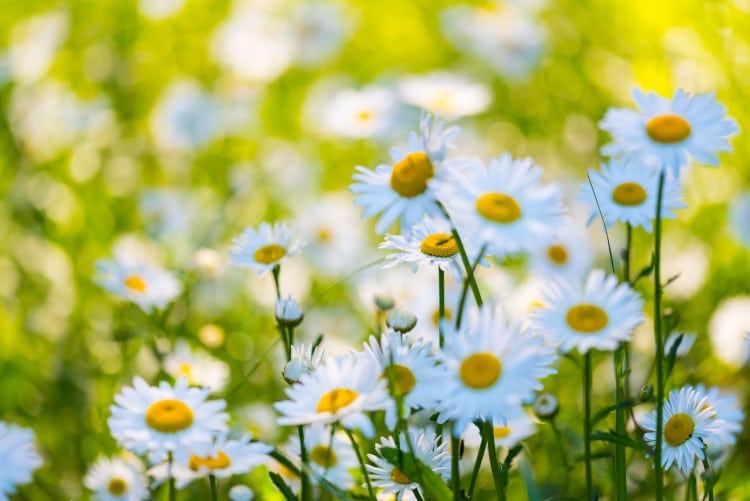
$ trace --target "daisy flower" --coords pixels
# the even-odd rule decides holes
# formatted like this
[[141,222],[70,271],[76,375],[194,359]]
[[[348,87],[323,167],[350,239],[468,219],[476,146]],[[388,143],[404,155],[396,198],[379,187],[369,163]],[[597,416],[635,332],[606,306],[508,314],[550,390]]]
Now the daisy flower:
[[629,340],[634,330],[643,320],[643,299],[626,283],[619,284],[615,276],[606,274],[601,270],[592,270],[584,285],[577,281],[560,281],[549,287],[543,294],[542,306],[533,313],[533,320],[538,330],[558,344],[561,352],[566,353],[575,348],[583,354],[592,348],[603,350],[615,350],[620,342]]
[[20,427],[15,425],[0,421],[0,466],[0,500],[8,500],[7,495],[15,493],[17,485],[25,484],[32,481],[34,471],[42,465],[42,459],[36,451],[34,443],[35,436],[32,430]]
[[373,85],[360,89],[343,89],[326,96],[320,103],[315,97],[309,106],[308,116],[310,115],[309,121],[315,124],[322,124],[324,130],[332,135],[354,138],[370,138],[382,136],[389,132],[394,123],[394,119],[397,111],[397,100],[394,92],[389,89]]
[[149,264],[124,262],[120,260],[99,260],[96,264],[97,272],[96,283],[107,290],[123,298],[136,304],[145,312],[149,312],[154,308],[163,309],[180,295],[182,291],[182,286],[178,279],[170,272]]
[[[408,413],[410,409],[428,408],[436,406],[441,396],[441,382],[445,375],[443,368],[437,364],[437,359],[429,353],[433,346],[429,343],[425,343],[419,340],[410,345],[409,338],[391,330],[387,333],[381,335],[379,342],[375,336],[370,336],[369,342],[365,344],[365,352],[379,365],[379,372],[384,380],[389,381],[389,371],[393,380],[393,389],[394,397],[403,399],[404,410]],[[385,421],[390,430],[394,429],[398,418],[396,401],[392,400],[390,405],[386,408]]]
[[707,389],[701,384],[697,384],[696,390],[707,397],[707,404],[715,410],[715,418],[721,420],[724,424],[716,430],[714,435],[709,441],[709,449],[716,448],[726,449],[727,447],[735,444],[737,435],[742,432],[745,415],[738,402],[736,394],[732,393],[722,393],[719,387],[711,387]]
[[[343,489],[350,489],[356,482],[349,471],[358,466],[357,458],[345,433],[341,431],[332,434],[332,427],[317,424],[305,428],[304,441],[310,467],[313,473],[310,477],[312,483],[317,484],[323,479]],[[295,434],[290,439],[288,450],[290,457],[300,457],[299,437]]]
[[[679,390],[672,390],[664,404],[663,415],[662,467],[667,471],[674,462],[680,470],[687,474],[693,469],[696,457],[700,460],[704,459],[704,443],[716,437],[717,430],[725,424],[722,420],[716,418],[716,411],[710,404],[706,395],[691,387],[684,387]],[[646,431],[644,438],[648,445],[654,449],[656,442],[656,409],[643,418],[642,426]]]
[[[406,235],[398,235],[386,234],[384,242],[377,248],[402,251],[386,256],[386,259],[392,261],[383,267],[389,268],[401,263],[412,263],[412,271],[416,272],[420,265],[427,266],[435,266],[444,271],[452,272],[455,282],[461,282],[462,272],[463,267],[458,246],[451,233],[451,228],[448,222],[442,218],[425,217],[423,220],[413,226],[410,233]],[[467,253],[471,261],[478,255],[478,251],[467,249]],[[482,265],[489,266],[484,260]]]
[[403,100],[407,103],[444,117],[450,120],[465,116],[478,114],[486,110],[492,102],[492,94],[486,85],[474,82],[464,76],[440,72],[436,72],[427,75],[413,76],[403,79],[399,85],[399,92]]
[[227,364],[220,360],[214,358],[201,349],[192,350],[186,340],[179,340],[176,344],[174,350],[164,358],[164,370],[176,380],[182,376],[187,377],[189,384],[209,388],[212,393],[219,393],[225,388],[229,378],[229,369]]
[[273,407],[282,415],[278,420],[279,425],[298,425],[318,423],[328,424],[338,422],[347,429],[359,429],[366,437],[371,438],[375,431],[372,423],[365,413],[384,409],[390,405],[390,398],[386,390],[386,381],[380,377],[382,373],[374,360],[366,356],[343,355],[337,358],[329,358],[309,374],[303,374],[300,378],[300,382],[285,390],[289,400],[277,402]]
[[148,488],[148,482],[143,470],[143,465],[137,457],[131,455],[127,455],[120,458],[101,458],[90,467],[83,480],[84,485],[94,492],[95,499],[102,501],[138,501],[149,499],[150,495]]
[[[589,224],[599,217],[599,207],[608,228],[616,222],[625,222],[634,227],[641,226],[649,233],[652,229],[652,219],[655,217],[658,193],[659,171],[634,162],[623,162],[613,159],[601,165],[602,173],[589,169],[589,174],[596,193],[596,199],[588,182],[582,183],[582,198],[591,208],[591,215],[588,222]],[[661,210],[661,218],[675,218],[672,209],[682,209],[687,207],[678,180],[670,176],[665,178]]]
[[507,152],[498,158],[490,160],[487,168],[478,160],[471,161],[464,170],[455,173],[447,179],[433,183],[439,199],[448,209],[460,233],[468,235],[466,240],[478,248],[486,245],[486,254],[500,256],[534,250],[549,244],[554,240],[557,229],[565,222],[561,188],[556,185],[543,185],[539,182],[543,170],[535,165],[531,159],[514,159]]
[[254,270],[261,276],[299,252],[303,244],[297,239],[293,239],[286,223],[278,222],[271,225],[266,222],[262,222],[257,229],[250,227],[246,228],[239,237],[233,239],[233,246],[230,250],[230,262],[235,265]]
[[116,405],[110,406],[111,416],[108,423],[113,436],[121,446],[140,455],[149,452],[149,461],[156,462],[164,460],[169,452],[173,452],[179,462],[179,454],[192,450],[199,452],[210,447],[216,432],[226,431],[227,413],[221,412],[227,404],[222,400],[207,401],[210,390],[206,388],[190,388],[187,377],[181,376],[173,387],[162,381],[158,387],[149,386],[141,377],[133,378],[133,387],[126,387],[115,397]]
[[446,151],[460,131],[454,126],[445,130],[443,122],[435,119],[430,115],[423,112],[420,122],[420,135],[410,132],[407,149],[393,147],[390,152],[394,165],[382,164],[373,171],[361,166],[355,168],[359,172],[352,177],[357,182],[351,185],[350,189],[356,198],[355,203],[363,207],[363,216],[367,218],[382,213],[375,227],[377,234],[384,234],[399,217],[401,232],[406,233],[426,215],[440,216],[441,212],[428,182],[433,179],[440,179],[454,162],[445,161]]
[[[506,419],[504,425],[500,424],[503,420],[499,417],[493,420],[493,433],[495,441],[495,447],[503,447],[510,448],[523,440],[536,433],[536,421],[530,417],[527,413],[519,408],[519,413],[510,413],[514,416]],[[461,436],[467,447],[480,447],[481,435],[479,428],[474,423],[470,423],[467,428]]]
[[557,277],[573,279],[582,278],[591,267],[592,259],[592,250],[586,233],[580,226],[568,224],[559,229],[554,240],[544,247],[534,250],[530,255],[530,266],[535,275],[542,277]]
[[658,167],[671,169],[675,177],[679,177],[680,168],[689,166],[689,156],[701,163],[712,166],[719,166],[718,152],[733,151],[728,139],[738,133],[739,129],[734,119],[726,117],[727,112],[724,106],[716,100],[713,93],[692,95],[680,90],[676,91],[671,100],[651,92],[646,94],[636,87],[631,93],[639,111],[626,108],[609,109],[599,124],[600,128],[612,134],[613,141],[602,148],[601,153],[607,156],[626,156],[640,162],[653,163]]
[[[374,464],[367,464],[366,468],[370,474],[372,485],[383,489],[383,494],[394,495],[397,501],[416,501],[417,498],[412,491],[417,491],[423,499],[424,496],[421,486],[383,456],[383,449],[389,449],[398,450],[393,437],[382,437],[379,443],[375,446],[377,454],[368,454],[368,459]],[[439,442],[436,435],[431,432],[409,430],[408,438],[413,449],[413,456],[406,437],[403,433],[400,438],[400,448],[402,455],[418,460],[429,469],[438,474],[446,481],[450,475],[450,455],[447,451],[448,441]]]
[[535,391],[542,389],[540,379],[557,371],[549,366],[557,359],[553,351],[544,345],[543,339],[522,328],[519,322],[508,324],[500,308],[494,308],[484,305],[478,314],[468,320],[460,330],[446,335],[446,343],[440,355],[447,372],[441,387],[443,398],[438,407],[440,424],[450,419],[455,422],[453,430],[456,435],[463,431],[469,423],[477,419],[490,420],[494,418],[505,419],[509,417],[509,409],[515,409],[525,400],[530,398]]
[[228,493],[228,497],[230,501],[252,501],[254,497],[254,493],[248,486],[244,485],[235,485],[230,488]]

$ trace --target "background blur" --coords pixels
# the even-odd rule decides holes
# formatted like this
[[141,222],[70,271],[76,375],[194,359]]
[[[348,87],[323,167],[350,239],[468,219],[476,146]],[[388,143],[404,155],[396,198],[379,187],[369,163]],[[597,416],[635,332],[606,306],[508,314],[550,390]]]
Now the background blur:
[[[117,450],[106,424],[113,395],[136,374],[155,382],[160,368],[143,341],[153,338],[168,352],[170,337],[183,338],[228,363],[233,377],[225,394],[235,427],[253,430],[262,441],[282,441],[287,431],[276,428],[270,403],[282,395],[281,359],[273,326],[271,279],[240,269],[225,270],[227,245],[245,226],[285,219],[309,242],[306,251],[283,266],[281,286],[308,310],[301,330],[309,340],[324,332],[329,354],[360,344],[374,324],[374,293],[390,294],[415,312],[435,291],[432,279],[409,271],[350,273],[380,256],[371,221],[361,222],[348,190],[355,164],[373,167],[388,160],[388,147],[405,143],[407,131],[416,128],[420,106],[436,111],[462,127],[458,152],[487,158],[503,151],[532,156],[545,170],[545,180],[563,183],[574,206],[587,168],[599,165],[598,147],[608,140],[595,126],[609,106],[631,106],[630,91],[635,85],[669,96],[677,87],[692,92],[715,91],[743,131],[718,170],[693,167],[685,185],[688,208],[666,226],[665,276],[682,275],[666,289],[668,304],[679,318],[678,330],[698,335],[693,348],[679,363],[672,380],[675,385],[703,382],[748,396],[745,333],[750,330],[750,211],[747,131],[750,125],[750,1],[524,0],[486,4],[440,0],[235,0],[0,0],[0,340],[0,419],[34,428],[45,465],[16,499],[88,499],[80,481],[89,463]],[[107,293],[93,282],[96,259],[139,253],[181,275],[187,290],[163,319],[147,315]],[[529,443],[528,456],[542,491],[551,495],[563,481],[550,430],[543,427]],[[559,421],[575,442],[579,426],[579,372],[566,361],[547,385],[563,405]],[[750,499],[748,432],[744,432],[719,485],[734,499]],[[527,273],[523,262],[481,273],[486,287],[499,299],[523,296]],[[646,324],[636,340],[635,389],[648,368],[651,328]],[[633,458],[633,490],[649,500],[648,462]],[[635,269],[646,265],[650,253],[651,235],[636,231]],[[601,267],[607,266],[603,234],[595,224],[588,234]],[[435,90],[428,82],[462,81],[461,91]],[[523,482],[512,476],[510,499],[524,499]],[[609,459],[598,461],[597,477],[608,484]],[[602,359],[596,381],[610,381],[611,366]],[[569,492],[575,494],[583,469],[577,467]],[[268,484],[259,473],[250,481],[261,491]],[[199,482],[189,489],[196,500],[205,492]],[[605,384],[598,397],[604,406],[612,384]],[[615,247],[624,243],[616,228],[611,234]],[[248,383],[233,389],[256,364]]]

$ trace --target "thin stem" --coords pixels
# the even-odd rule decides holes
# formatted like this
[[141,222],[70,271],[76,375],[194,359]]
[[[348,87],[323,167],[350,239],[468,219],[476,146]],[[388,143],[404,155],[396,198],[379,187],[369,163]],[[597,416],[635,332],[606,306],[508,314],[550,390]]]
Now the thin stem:
[[697,490],[697,481],[696,476],[694,471],[691,471],[688,481],[685,500],[688,501],[698,501]]
[[663,480],[662,457],[663,435],[663,405],[664,393],[663,360],[664,344],[662,329],[662,310],[661,301],[662,297],[661,274],[661,257],[662,221],[661,214],[665,174],[662,168],[659,179],[655,220],[654,267],[654,325],[655,347],[656,376],[657,380],[656,391],[656,444],[654,458],[655,465],[656,495],[656,501],[663,501]]
[[453,495],[454,501],[462,501],[461,492],[461,483],[459,467],[459,452],[460,444],[459,438],[455,436],[451,432],[451,473],[453,488]]
[[175,479],[173,473],[173,453],[170,451],[168,454],[168,464],[169,486],[169,501],[176,501],[176,494]]
[[587,174],[587,179],[591,188],[592,193],[594,197],[597,208],[602,222],[605,235],[607,241],[610,261],[613,272],[614,274],[615,267],[613,254],[605,220],[599,204],[597,196],[592,182],[588,173]]
[[468,499],[473,499],[473,493],[475,485],[481,466],[487,443],[483,434],[480,445],[472,472],[472,475],[470,481],[468,493]]
[[377,500],[376,499],[369,475],[366,468],[361,452],[351,431],[345,428],[343,428],[345,432],[349,438],[360,465],[361,471],[365,479],[368,491],[369,497],[372,501]]
[[439,345],[441,349],[444,344],[444,336],[443,321],[445,317],[445,273],[442,269],[438,268],[439,300],[439,321],[438,325],[439,329]]
[[276,294],[276,299],[280,299],[281,295],[280,288],[280,278],[279,280],[280,272],[280,265],[275,265],[272,270],[272,272]]
[[307,501],[310,500],[310,483],[309,476],[307,472],[308,464],[308,458],[305,444],[304,429],[302,425],[297,426],[298,432],[298,436],[300,444],[300,457],[302,464],[302,468],[300,469],[301,483],[301,497],[303,501]]
[[[463,317],[464,308],[470,282],[469,281],[468,274],[467,277],[464,281],[458,307],[456,318],[456,322],[455,326],[457,330],[460,328]],[[472,270],[476,269],[476,267],[483,257],[485,251],[485,247],[483,246],[478,255],[472,267]]]
[[584,356],[584,447],[585,465],[586,487],[586,500],[591,501],[593,497],[592,458],[591,460],[591,397],[592,373],[591,350],[588,350]]
[[493,423],[491,419],[487,421],[482,422],[482,434],[488,444],[488,451],[493,479],[496,491],[498,501],[506,501],[506,495],[505,490],[506,486],[503,480],[503,473],[501,470],[497,456],[497,451],[494,445],[494,438]]
[[565,468],[564,484],[563,489],[563,495],[567,490],[568,482],[570,470],[570,466],[568,458],[567,446],[557,425],[554,418],[550,419],[550,423],[558,445],[558,449],[560,452],[562,462]]
[[[616,392],[615,399],[616,404],[623,402],[626,398],[625,380],[627,371],[627,342],[622,342],[614,353],[615,387]],[[615,443],[615,484],[616,500],[621,501],[627,501],[627,464],[625,446],[620,443]],[[628,222],[626,228],[626,244],[623,254],[623,282],[629,283],[632,228]],[[627,436],[626,421],[626,410],[617,404],[615,411],[616,434],[620,436]]]
[[212,501],[218,501],[218,493],[216,477],[212,474],[210,475],[209,476],[209,480],[211,489],[212,497]]
[[[704,467],[704,471],[707,475],[705,483],[705,489],[704,500],[706,495],[708,497],[708,501],[714,501],[714,492],[713,490],[715,481],[713,477],[713,473],[711,469],[709,461],[706,454],[705,447],[704,449],[704,458],[702,462]],[[697,492],[697,486],[696,489]]]
[[462,241],[455,227],[451,232],[457,244],[462,261],[467,274],[467,279],[475,299],[477,306],[481,307],[483,303],[481,295],[474,275],[474,271]]

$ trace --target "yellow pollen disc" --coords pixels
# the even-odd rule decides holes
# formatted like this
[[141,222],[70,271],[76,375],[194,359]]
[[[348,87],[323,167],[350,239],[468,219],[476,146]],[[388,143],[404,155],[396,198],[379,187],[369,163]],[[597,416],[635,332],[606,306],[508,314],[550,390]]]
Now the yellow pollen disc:
[[510,427],[504,426],[500,427],[494,427],[493,431],[494,437],[495,439],[499,439],[507,437],[511,432],[511,431]]
[[452,235],[444,233],[438,233],[427,236],[420,245],[420,251],[425,254],[430,256],[444,258],[452,257],[458,253],[458,246]]
[[324,227],[319,227],[317,230],[317,236],[318,240],[324,243],[326,243],[330,241],[332,237],[332,233],[331,232],[328,228]]
[[691,437],[694,430],[694,421],[689,415],[682,413],[677,413],[668,420],[664,427],[664,439],[669,445],[675,447],[680,445],[686,441]]
[[412,483],[411,479],[407,476],[399,469],[395,466],[391,471],[390,476],[391,480],[397,483],[402,484],[408,484]]
[[129,289],[136,292],[142,293],[146,291],[147,287],[146,282],[139,276],[135,275],[131,275],[126,277],[124,281],[125,286]]
[[231,460],[228,455],[221,451],[220,450],[215,458],[210,456],[202,457],[195,455],[191,455],[189,462],[189,468],[194,471],[198,471],[202,466],[210,470],[219,470],[227,468],[231,465]]
[[647,194],[644,188],[639,183],[627,182],[619,185],[612,191],[612,200],[619,205],[628,206],[634,206],[641,205],[646,200]]
[[256,262],[264,264],[270,264],[275,262],[286,256],[286,249],[278,244],[268,244],[257,249],[255,252],[253,257]]
[[434,173],[434,168],[427,154],[423,152],[414,152],[408,154],[406,157],[394,165],[390,180],[390,184],[393,190],[397,192],[400,196],[411,198],[424,193],[427,188],[427,183]]
[[[394,364],[390,368],[393,377],[394,389],[396,396],[405,396],[412,390],[416,383],[415,377],[409,368],[398,364]],[[387,379],[389,369],[386,370],[381,377]]]
[[352,403],[358,396],[358,392],[345,388],[338,388],[324,394],[320,399],[316,408],[316,412],[320,413],[325,412],[335,413],[342,408]]
[[576,305],[569,309],[566,316],[566,323],[573,329],[582,333],[594,333],[599,331],[608,325],[608,315],[603,309],[595,305],[585,303]]
[[487,193],[478,198],[476,202],[476,210],[486,219],[503,224],[508,224],[513,222],[520,218],[522,214],[521,208],[517,201],[512,197],[501,193]]
[[567,263],[568,259],[568,253],[565,247],[559,244],[549,246],[547,250],[548,258],[554,263],[558,265],[563,265]]
[[452,109],[453,99],[453,92],[446,90],[444,90],[437,93],[432,102],[430,107],[437,111],[444,111]]
[[310,458],[316,463],[321,466],[325,468],[329,468],[334,467],[337,463],[337,457],[334,451],[330,447],[322,445],[316,445],[310,453]]
[[107,489],[109,493],[115,496],[119,496],[127,492],[128,486],[127,482],[123,479],[119,477],[115,477],[109,481]]
[[193,423],[194,417],[192,409],[182,401],[174,399],[165,399],[152,403],[146,411],[145,416],[146,424],[153,429],[163,433],[174,433],[188,428]]
[[370,120],[372,117],[372,113],[368,111],[360,111],[357,115],[358,120],[366,121]]
[[465,385],[471,388],[480,390],[490,387],[496,383],[500,376],[502,371],[502,365],[500,360],[493,353],[475,353],[465,358],[462,363],[460,369],[460,378]]
[[646,131],[650,138],[657,142],[668,144],[681,142],[691,134],[691,127],[688,121],[680,116],[672,114],[666,114],[653,117],[646,123]]
[[[438,326],[439,325],[440,317],[440,313],[439,308],[438,308],[433,311],[432,316],[432,322],[434,326]],[[452,313],[450,309],[446,307],[444,311],[444,317],[447,321],[452,319]]]

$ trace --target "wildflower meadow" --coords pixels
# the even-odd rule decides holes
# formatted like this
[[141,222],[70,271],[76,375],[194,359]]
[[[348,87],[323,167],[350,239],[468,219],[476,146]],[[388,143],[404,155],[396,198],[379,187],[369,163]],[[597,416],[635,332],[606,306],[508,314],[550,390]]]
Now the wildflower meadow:
[[0,500],[199,501],[333,501],[750,500],[750,433],[746,424],[750,394],[750,142],[750,1],[469,0],[0,0],[0,236]]

